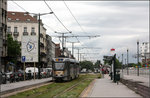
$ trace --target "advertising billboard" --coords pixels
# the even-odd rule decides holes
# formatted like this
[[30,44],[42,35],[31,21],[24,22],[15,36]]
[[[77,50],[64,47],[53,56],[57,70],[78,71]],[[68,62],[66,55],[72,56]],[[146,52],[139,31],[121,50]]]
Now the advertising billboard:
[[24,62],[38,62],[38,37],[36,36],[22,36],[21,47],[21,61]]

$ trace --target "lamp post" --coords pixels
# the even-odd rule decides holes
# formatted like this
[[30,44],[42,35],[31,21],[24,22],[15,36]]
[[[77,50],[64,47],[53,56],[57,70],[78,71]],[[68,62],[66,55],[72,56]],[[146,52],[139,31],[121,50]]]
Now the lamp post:
[[38,78],[40,79],[41,78],[40,75],[40,27],[41,23],[40,20],[40,16],[49,14],[53,14],[53,12],[47,13],[41,13],[43,14],[39,13],[40,14],[35,13],[31,13],[27,12],[27,14],[31,14],[35,15],[39,17],[38,22]]
[[123,74],[123,53],[122,55],[122,76]]
[[139,76],[139,39],[137,42],[137,76]]
[[129,68],[128,59],[129,61],[128,56],[128,52],[129,50],[127,48],[127,75],[129,75],[129,73],[128,66]]

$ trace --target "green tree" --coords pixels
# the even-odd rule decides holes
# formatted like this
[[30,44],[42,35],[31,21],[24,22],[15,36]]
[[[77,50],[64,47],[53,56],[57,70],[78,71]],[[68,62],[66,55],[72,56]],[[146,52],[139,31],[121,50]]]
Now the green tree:
[[90,61],[84,60],[86,61],[82,61],[80,62],[81,70],[85,68],[87,70],[92,70],[93,72],[94,68],[93,63]]
[[99,68],[100,66],[98,65],[101,65],[101,61],[100,60],[96,60],[98,61],[94,64],[94,68]]
[[20,56],[21,52],[20,45],[18,41],[14,40],[13,39],[11,35],[9,34],[8,33],[7,40],[7,52],[8,56],[10,59],[10,61],[16,64],[17,62],[17,57]]

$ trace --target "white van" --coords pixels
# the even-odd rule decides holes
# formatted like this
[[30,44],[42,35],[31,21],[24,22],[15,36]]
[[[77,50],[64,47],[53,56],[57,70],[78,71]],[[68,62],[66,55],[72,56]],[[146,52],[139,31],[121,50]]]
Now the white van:
[[38,68],[36,67],[27,67],[25,70],[26,73],[31,73],[32,77],[34,74],[34,70],[35,68],[35,73],[37,76],[38,72]]

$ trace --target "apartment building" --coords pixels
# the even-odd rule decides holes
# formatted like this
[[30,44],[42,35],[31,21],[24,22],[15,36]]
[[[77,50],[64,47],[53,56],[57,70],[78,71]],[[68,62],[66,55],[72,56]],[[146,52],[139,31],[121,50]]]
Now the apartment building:
[[7,47],[6,37],[7,23],[7,0],[0,0],[0,71],[4,71],[3,72],[6,70],[5,66],[6,64],[5,65],[7,53],[6,51]]
[[141,56],[142,60],[143,63],[148,63],[149,62],[150,64],[150,60],[149,49],[149,42],[143,42],[141,45],[140,50],[142,58]]
[[[22,36],[30,36],[28,35],[34,36],[38,36],[36,37],[40,36],[40,55],[41,59],[40,58],[41,62],[41,67],[44,67],[45,66],[47,62],[46,57],[46,30],[43,25],[42,21],[40,19],[40,35],[38,33],[38,21],[37,16],[32,16],[27,13],[21,12],[16,12],[8,11],[7,14],[8,18],[7,16],[8,23],[7,21],[7,34],[13,35],[12,36],[14,40],[16,40],[21,43]],[[27,63],[26,66],[33,66],[33,63]],[[22,60],[20,59],[17,61],[20,62]],[[17,64],[20,65],[22,64]]]

